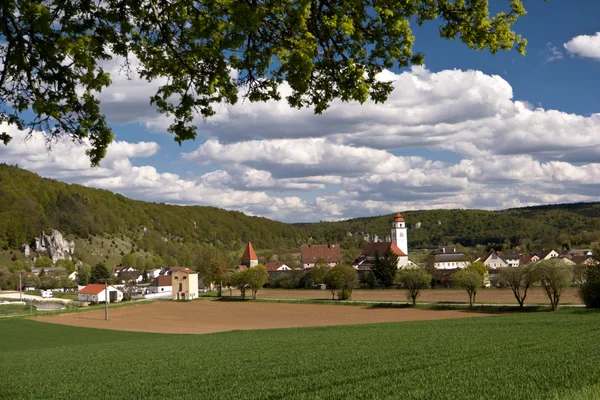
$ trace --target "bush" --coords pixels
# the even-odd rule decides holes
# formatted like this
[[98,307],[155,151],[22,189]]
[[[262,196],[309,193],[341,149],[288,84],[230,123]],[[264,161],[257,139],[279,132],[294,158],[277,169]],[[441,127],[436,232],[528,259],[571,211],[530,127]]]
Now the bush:
[[595,267],[586,271],[585,277],[585,281],[582,285],[579,290],[579,296],[584,303],[588,308],[600,308],[600,267]]
[[347,288],[343,288],[337,292],[338,301],[339,300],[350,300],[351,298],[352,290]]

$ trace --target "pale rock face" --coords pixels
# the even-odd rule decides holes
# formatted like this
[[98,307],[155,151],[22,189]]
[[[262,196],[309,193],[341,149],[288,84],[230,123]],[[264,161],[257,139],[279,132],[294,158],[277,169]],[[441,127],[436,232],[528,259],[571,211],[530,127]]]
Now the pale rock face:
[[28,245],[24,244],[21,248],[27,258],[32,251],[36,253],[45,253],[55,262],[61,259],[70,259],[74,253],[75,247],[74,241],[67,241],[59,231],[53,229],[50,235],[41,234],[43,235],[35,238],[32,250]]
[[26,258],[29,258],[31,254],[31,249],[29,245],[28,244],[24,244],[21,246],[21,250]]

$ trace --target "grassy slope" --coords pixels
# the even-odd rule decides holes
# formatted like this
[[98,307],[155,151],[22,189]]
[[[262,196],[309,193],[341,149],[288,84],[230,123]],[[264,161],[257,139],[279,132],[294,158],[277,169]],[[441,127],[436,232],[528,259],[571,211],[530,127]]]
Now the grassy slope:
[[584,311],[563,311],[554,313],[524,314],[471,319],[281,330],[241,331],[207,335],[163,335],[75,328],[23,320],[0,321],[2,336],[0,343],[0,397],[7,398],[171,398],[362,398],[445,399],[546,399],[565,396],[572,399],[587,398],[597,392],[600,369],[600,349],[596,344],[600,331],[600,313]]

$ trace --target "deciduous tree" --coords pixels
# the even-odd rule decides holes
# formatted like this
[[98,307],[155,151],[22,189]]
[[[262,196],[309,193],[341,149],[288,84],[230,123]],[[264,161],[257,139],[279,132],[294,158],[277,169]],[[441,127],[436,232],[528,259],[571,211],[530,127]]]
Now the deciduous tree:
[[535,268],[531,263],[520,267],[507,267],[500,272],[500,278],[501,282],[510,288],[519,304],[520,308],[523,309],[525,299],[526,299],[528,290],[538,279]]
[[552,310],[556,310],[558,307],[562,293],[570,284],[573,278],[573,274],[571,268],[565,264],[563,260],[557,259],[537,261],[534,267],[539,278],[540,282],[546,293],[549,299]]
[[252,298],[255,299],[257,294],[258,290],[262,288],[267,281],[269,276],[265,266],[261,264],[256,265],[250,268],[246,271],[248,278],[248,283],[252,291]]
[[600,266],[595,266],[593,267],[587,268],[584,281],[581,286],[578,293],[580,297],[584,303],[588,308],[600,308]]
[[457,285],[462,288],[465,289],[469,297],[469,305],[472,309],[474,304],[477,291],[483,286],[483,282],[482,277],[480,273],[474,270],[466,269],[461,269],[454,274],[454,278]]
[[246,290],[249,285],[249,277],[247,271],[249,270],[245,270],[241,271],[236,271],[231,274],[230,278],[230,282],[231,286],[238,288],[240,291],[242,299],[243,301],[245,298]]
[[[101,61],[117,57],[123,58],[124,73],[132,75],[132,60],[137,59],[137,71],[142,79],[159,82],[158,90],[150,99],[160,112],[173,118],[169,130],[178,142],[195,138],[197,133],[196,114],[208,117],[215,113],[213,104],[236,103],[240,96],[252,101],[280,100],[279,86],[286,82],[290,89],[286,101],[294,108],[313,106],[316,113],[322,113],[334,99],[384,102],[392,90],[393,82],[381,79],[380,72],[387,68],[423,63],[424,55],[412,51],[414,36],[409,24],[414,21],[417,25],[436,20],[441,38],[462,40],[469,48],[494,52],[515,48],[523,54],[527,42],[512,30],[512,24],[526,12],[520,0],[506,0],[510,10],[490,16],[487,0],[407,0],[353,1],[345,0],[283,1],[165,1],[112,0],[89,2],[70,0],[5,0],[0,11],[0,56],[2,60],[0,75],[0,97],[3,109],[0,120],[24,129],[45,130],[53,140],[64,136],[76,141],[90,140],[88,155],[95,166],[104,157],[113,135],[100,110],[97,93],[111,84],[111,77],[101,66]],[[0,139],[6,144],[12,137],[3,131]]]
[[36,259],[36,260],[34,264],[36,268],[46,269],[51,268],[54,266],[53,260],[46,256],[41,256]]
[[413,305],[416,305],[416,300],[422,290],[427,288],[430,286],[432,277],[425,269],[419,268],[404,268],[406,269],[399,270],[396,276],[396,282],[401,284],[407,291],[407,298],[412,301]]
[[351,265],[345,264],[338,264],[329,270],[324,277],[324,282],[332,293],[332,299],[335,299],[336,291],[340,300],[347,300],[351,299],[353,289],[357,287],[358,283],[358,277],[355,269]]

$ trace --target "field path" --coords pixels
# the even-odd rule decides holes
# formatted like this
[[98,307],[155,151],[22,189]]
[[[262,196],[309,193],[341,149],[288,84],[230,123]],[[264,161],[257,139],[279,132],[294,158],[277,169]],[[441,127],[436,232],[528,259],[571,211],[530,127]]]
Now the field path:
[[249,302],[233,302],[205,301],[181,302],[162,301],[135,306],[111,309],[109,313],[109,321],[105,321],[103,310],[34,318],[38,321],[75,326],[130,331],[188,334],[209,333],[226,331],[337,325],[376,323],[475,317],[494,315],[489,313],[449,310],[428,310],[408,308],[403,309],[393,308],[370,308],[363,306],[350,306]]

